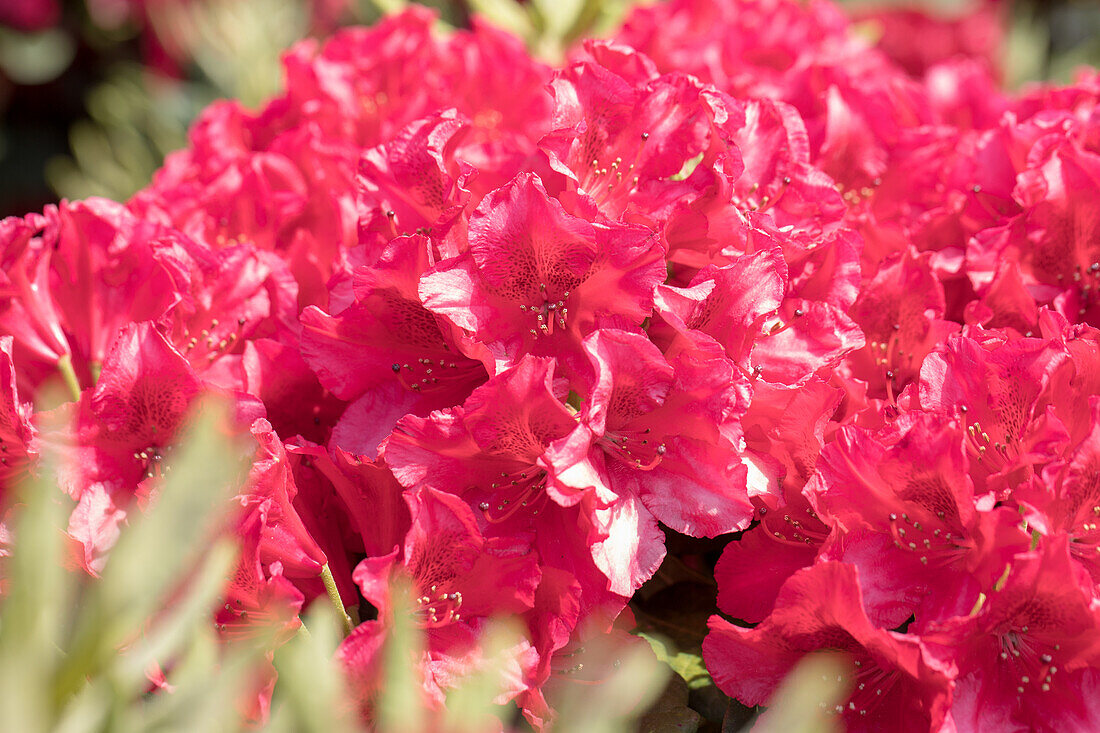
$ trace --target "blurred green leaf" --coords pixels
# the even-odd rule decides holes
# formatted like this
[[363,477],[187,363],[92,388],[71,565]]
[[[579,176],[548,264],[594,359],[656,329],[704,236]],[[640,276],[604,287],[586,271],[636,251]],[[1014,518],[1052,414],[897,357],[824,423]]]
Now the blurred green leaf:
[[497,714],[504,715],[506,709],[493,703],[502,693],[502,680],[507,679],[509,671],[515,668],[515,655],[530,647],[524,645],[525,634],[519,624],[509,619],[495,619],[490,622],[482,635],[479,643],[481,662],[463,678],[453,690],[448,691],[442,726],[447,733],[480,733],[498,728],[501,722]]
[[378,702],[379,729],[385,733],[418,733],[425,730],[427,717],[421,696],[421,688],[417,664],[422,656],[424,645],[423,633],[414,625],[413,614],[412,588],[406,583],[396,579],[391,589],[392,609],[392,622],[384,650],[384,680],[382,693]]
[[525,40],[530,44],[535,34],[536,28],[529,11],[525,10],[521,5],[513,0],[469,0],[469,5],[474,12],[483,16],[491,23],[500,28],[508,31]]
[[807,656],[799,663],[781,684],[771,700],[769,708],[762,714],[753,727],[754,733],[833,733],[840,730],[839,716],[833,714],[835,707],[847,697],[850,691],[844,677],[846,666],[842,655],[831,653],[820,653]]
[[76,45],[72,37],[59,27],[31,33],[21,33],[0,25],[0,71],[16,84],[33,85],[41,84],[54,80],[68,67],[75,57]]
[[633,644],[621,648],[611,641],[613,637],[596,634],[585,641],[585,656],[594,668],[612,670],[609,676],[596,686],[577,684],[565,686],[558,702],[556,729],[564,731],[585,731],[589,733],[623,733],[637,729],[636,721],[645,714],[664,689],[670,674],[668,666],[657,661],[648,646]]
[[677,652],[671,649],[669,643],[652,634],[644,633],[636,634],[646,640],[650,645],[658,660],[667,664],[682,678],[690,688],[695,689],[711,685],[713,682],[706,668],[700,653]]
[[276,657],[280,696],[268,730],[298,733],[350,733],[358,728],[350,717],[357,714],[345,685],[344,678],[333,656],[343,636],[335,610],[327,604],[318,603],[313,606],[305,623],[308,632],[298,634],[278,650]]
[[[99,580],[66,567],[69,541],[63,531],[73,504],[48,478],[57,456],[45,455],[46,467],[22,489],[12,553],[6,565],[7,588],[0,600],[0,730],[24,733],[175,730],[236,731],[242,725],[237,703],[253,679],[271,640],[260,633],[255,643],[224,646],[212,639],[211,616],[237,555],[236,542],[228,538],[211,541],[228,517],[234,482],[240,477],[239,454],[217,426],[224,422],[224,408],[207,404],[181,450],[174,455],[168,479],[144,513],[132,508],[130,525],[124,527]],[[149,671],[159,666],[166,670],[172,693],[149,696]]]

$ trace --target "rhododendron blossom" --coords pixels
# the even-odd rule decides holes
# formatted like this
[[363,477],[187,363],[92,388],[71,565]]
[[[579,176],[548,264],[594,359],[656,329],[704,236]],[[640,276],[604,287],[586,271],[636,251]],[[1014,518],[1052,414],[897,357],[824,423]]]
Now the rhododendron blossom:
[[[867,11],[886,31],[877,46],[829,0],[678,0],[634,8],[608,40],[579,39],[552,68],[478,17],[464,30],[443,31],[433,12],[414,6],[371,27],[302,42],[284,54],[285,91],[251,112],[232,100],[208,106],[179,150],[130,202],[66,201],[0,223],[0,497],[15,505],[28,477],[45,477],[76,502],[64,524],[75,573],[100,574],[126,525],[155,502],[204,397],[221,396],[241,461],[221,527],[241,548],[210,621],[218,639],[289,640],[312,604],[332,603],[346,633],[336,653],[353,712],[374,725],[396,630],[412,625],[423,642],[404,660],[433,722],[471,675],[491,680],[492,702],[537,730],[555,729],[559,702],[615,676],[616,663],[592,650],[654,647],[692,684],[687,704],[731,711],[709,726],[738,726],[736,713],[767,704],[802,658],[822,653],[841,664],[840,701],[825,712],[852,731],[1100,730],[1100,329],[1100,74],[1084,71],[1072,85],[1000,90],[995,2],[943,22],[922,14]],[[256,726],[280,700],[270,663],[240,705]],[[487,641],[502,618],[516,634],[501,651]],[[948,28],[934,45],[904,36],[911,28]],[[170,694],[171,659],[150,694]]]

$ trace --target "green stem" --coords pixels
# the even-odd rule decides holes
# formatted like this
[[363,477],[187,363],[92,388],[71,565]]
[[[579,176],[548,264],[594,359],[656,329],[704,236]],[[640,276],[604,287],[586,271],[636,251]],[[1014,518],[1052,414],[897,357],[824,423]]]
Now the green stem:
[[81,387],[72,364],[71,355],[65,354],[59,358],[56,365],[74,401],[79,401],[81,393]]
[[333,606],[337,611],[342,623],[345,637],[351,634],[353,628],[351,619],[345,609],[334,579],[328,564],[324,564],[321,576],[323,583],[330,601]]

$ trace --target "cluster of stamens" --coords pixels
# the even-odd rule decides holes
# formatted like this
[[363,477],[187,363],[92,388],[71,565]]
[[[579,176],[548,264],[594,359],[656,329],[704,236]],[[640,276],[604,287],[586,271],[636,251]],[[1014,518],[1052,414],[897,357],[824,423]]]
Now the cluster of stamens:
[[620,430],[614,431],[608,430],[599,438],[598,442],[607,452],[612,454],[639,470],[648,471],[653,469],[660,463],[667,451],[664,442],[652,443],[648,437],[651,433],[651,427],[643,430],[630,431]]
[[144,474],[146,478],[162,477],[171,471],[171,466],[165,463],[166,455],[174,450],[174,445],[160,446],[154,444],[133,453],[133,458],[144,463]]
[[630,190],[635,190],[639,183],[639,176],[630,176],[635,166],[632,162],[624,168],[622,157],[616,157],[608,167],[600,167],[600,161],[594,158],[591,162],[592,173],[589,180],[594,181],[590,188],[594,189],[606,179],[606,190],[609,194],[616,186],[621,184],[624,178],[624,172],[631,185]]
[[[898,670],[887,671],[872,661],[865,662],[857,658],[853,663],[855,669],[852,681],[854,684],[846,705],[838,704],[830,707],[824,700],[818,703],[819,707],[828,714],[837,715],[852,713],[865,717],[880,704],[883,697],[897,682],[900,677]],[[849,680],[844,674],[838,674],[834,679],[828,675],[822,675],[822,681],[842,685]]]
[[479,508],[490,523],[497,523],[507,520],[518,512],[525,510],[533,516],[537,516],[546,497],[544,490],[547,474],[545,470],[532,467],[510,473],[502,470],[499,480],[491,483],[490,488],[494,494],[494,501],[483,501],[479,503]]
[[866,185],[858,187],[847,188],[841,183],[836,183],[836,188],[847,205],[852,206],[859,204],[873,196],[876,190],[882,183],[881,178],[875,178],[870,185]]
[[765,211],[776,204],[783,196],[791,182],[791,177],[784,177],[781,182],[782,186],[774,197],[770,194],[765,194],[759,198],[753,198],[760,189],[760,183],[756,182],[750,187],[748,192],[742,197],[735,194],[731,197],[731,203],[743,211],[755,211],[760,212]]
[[[589,173],[584,182],[584,191],[595,198],[599,199],[600,187],[603,186],[603,193],[609,196],[618,188],[621,192],[624,179],[629,187],[625,189],[628,193],[637,189],[640,181],[638,176],[633,174],[635,167],[635,163],[629,163],[625,165],[622,157],[618,156],[609,164],[602,166],[598,158],[593,158],[589,164]],[[634,154],[634,159],[649,139],[649,133],[643,132],[640,136],[640,142]]]
[[[979,421],[975,421],[966,425],[966,446],[968,451],[978,462],[995,471],[1004,468],[1009,460],[1018,454],[1017,442],[1010,434],[1006,433],[1003,442],[996,440],[996,436],[991,437],[983,428]],[[968,412],[968,408],[964,404],[958,408],[964,419]]]
[[[919,520],[911,518],[908,513],[892,513],[888,515],[890,532],[894,539],[895,547],[918,555],[920,562],[928,566],[930,558],[940,564],[950,564],[961,554],[969,550],[970,546],[965,538],[943,527],[928,527]],[[936,517],[942,523],[947,519],[944,511],[936,511]]]
[[243,234],[239,234],[234,236],[228,236],[223,233],[219,233],[214,237],[214,241],[217,247],[222,248],[228,248],[240,245],[251,244],[252,240],[247,236]]
[[459,611],[463,602],[462,593],[458,591],[448,592],[439,592],[437,585],[431,585],[427,592],[416,598],[417,613],[422,615],[425,628],[435,628],[461,620],[461,615]]
[[410,391],[419,392],[425,389],[429,389],[441,383],[451,383],[468,378],[470,370],[478,368],[478,364],[464,360],[461,364],[452,359],[442,359],[435,360],[425,357],[419,357],[409,362],[392,364],[391,368],[401,385]]
[[885,340],[871,340],[867,346],[874,361],[875,366],[882,369],[890,404],[894,404],[894,391],[896,384],[897,372],[903,359],[909,360],[905,366],[911,366],[916,355],[912,352],[907,353],[897,347],[900,340],[901,323],[894,323],[891,327],[891,332]]
[[232,604],[227,602],[218,610],[214,626],[217,631],[224,634],[229,632],[231,636],[238,637],[248,636],[256,632],[250,623],[251,619],[248,611],[243,608],[243,602],[239,599],[235,599]]
[[[782,524],[772,516],[767,518],[767,526],[773,537],[781,542],[798,545],[807,544],[823,544],[829,531],[811,507],[806,507],[805,512],[809,519],[803,520],[791,515],[790,511],[785,512],[782,517]],[[757,512],[762,516],[767,513],[766,508],[762,507]]]
[[[1029,636],[1029,626],[1023,625],[1017,630],[1010,630],[999,635],[1000,650],[999,657],[1002,662],[1011,662],[1019,674],[1016,691],[1022,695],[1029,686],[1037,686],[1042,693],[1050,691],[1053,681],[1053,677],[1058,671],[1058,667],[1053,664],[1055,658],[1049,653],[1040,651],[1038,643]],[[1060,651],[1060,644],[1053,644],[1053,651]]]
[[381,107],[388,103],[388,94],[382,91],[376,91],[374,94],[364,93],[358,95],[359,103],[364,113],[367,114],[369,119],[377,115]]
[[539,293],[542,300],[533,305],[519,304],[520,311],[535,313],[537,327],[529,330],[533,336],[552,335],[556,327],[565,329],[568,316],[568,310],[566,303],[570,296],[570,291],[565,291],[556,301],[549,295],[545,283],[539,283]]
[[765,324],[762,330],[761,335],[766,338],[777,335],[790,328],[794,323],[798,319],[804,315],[804,310],[797,308],[793,311],[791,319],[784,321],[780,319]]
[[1073,533],[1070,549],[1073,554],[1079,557],[1084,557],[1100,555],[1100,522],[1100,505],[1094,505],[1081,523],[1077,525],[1077,531]]
[[241,338],[247,319],[239,316],[236,321],[236,327],[223,336],[218,336],[217,331],[221,325],[221,321],[217,318],[211,319],[207,327],[202,329],[195,335],[185,326],[182,338],[183,345],[181,350],[183,355],[189,359],[195,358],[205,350],[205,359],[209,363],[232,350]]
[[[1080,265],[1076,265],[1070,277],[1076,289],[1080,299],[1079,317],[1085,316],[1089,308],[1096,304],[1100,299],[1100,262],[1094,262],[1085,269]],[[1065,274],[1058,274],[1056,278],[1059,284],[1065,286]]]

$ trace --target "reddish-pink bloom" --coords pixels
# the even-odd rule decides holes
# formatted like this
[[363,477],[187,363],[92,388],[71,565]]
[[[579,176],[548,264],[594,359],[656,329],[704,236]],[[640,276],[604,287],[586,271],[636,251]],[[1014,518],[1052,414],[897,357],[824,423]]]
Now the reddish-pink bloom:
[[1020,528],[1019,513],[1009,508],[978,509],[961,428],[921,413],[910,416],[913,424],[876,436],[855,427],[841,428],[835,441],[822,450],[815,477],[804,491],[819,514],[845,534],[834,542],[830,554],[859,566],[867,614],[880,626],[894,627],[914,613],[922,624],[943,614],[965,613],[973,605],[979,592],[1002,574],[1015,552],[1028,549],[1028,537]]
[[906,385],[916,380],[925,357],[933,347],[958,330],[958,326],[943,320],[945,305],[943,287],[930,267],[930,255],[918,256],[909,249],[879,263],[879,268],[873,279],[865,282],[849,313],[864,332],[868,345],[849,356],[847,361],[853,376],[866,380],[873,396],[892,400]]
[[1066,352],[1050,341],[1033,338],[1004,339],[991,331],[982,341],[955,335],[926,358],[921,370],[920,401],[924,408],[945,420],[956,419],[966,430],[966,448],[977,471],[973,474],[980,494],[991,476],[994,483],[987,488],[998,488],[1002,482],[1016,480],[1037,460],[1046,456],[1041,437],[1032,427],[1051,397],[1050,386],[1057,371],[1066,365]]
[[261,419],[252,424],[251,432],[259,447],[247,481],[238,498],[243,506],[256,506],[262,522],[258,551],[261,562],[267,567],[277,562],[286,578],[318,578],[327,558],[307,529],[293,504],[297,492],[290,462],[282,442],[266,420]]
[[18,483],[34,466],[39,452],[36,443],[36,431],[31,422],[31,405],[21,400],[17,386],[17,374],[12,358],[13,340],[10,336],[0,337],[0,497],[6,496],[9,487]]
[[864,612],[859,576],[852,565],[828,562],[796,572],[783,586],[772,614],[753,630],[737,627],[717,616],[709,621],[710,632],[703,644],[704,659],[718,687],[747,705],[767,704],[779,683],[800,659],[811,652],[830,651],[842,653],[848,658],[847,670],[842,680],[851,686],[850,698],[835,709],[849,731],[878,731],[886,729],[918,733],[939,729],[945,718],[950,699],[950,667],[933,659],[918,638],[873,627]]
[[[386,143],[365,151],[359,163],[358,184],[360,192],[359,241],[371,255],[377,256],[384,244],[398,236],[420,233],[429,235],[446,256],[453,256],[465,248],[465,226],[455,226],[455,220],[462,216],[469,199],[468,181],[475,174],[469,163],[455,159],[455,148],[470,132],[470,124],[451,109],[412,122]],[[459,241],[444,241],[448,234],[457,237]]]
[[[747,472],[740,455],[741,430],[737,420],[748,401],[748,382],[727,359],[697,351],[682,351],[668,360],[643,335],[603,328],[585,339],[585,347],[596,374],[580,417],[595,435],[591,459],[615,496],[607,510],[623,528],[596,543],[593,548],[597,564],[612,580],[611,590],[626,595],[637,589],[656,569],[665,552],[655,519],[676,531],[695,536],[712,536],[745,528],[752,515],[745,484]],[[639,527],[626,534],[624,521],[635,520]],[[573,477],[566,471],[560,479],[568,484]]]
[[335,429],[339,445],[356,453],[373,455],[398,419],[409,413],[425,415],[432,410],[458,405],[488,376],[482,363],[463,354],[460,344],[465,338],[450,322],[422,306],[418,294],[419,278],[430,262],[429,241],[420,234],[391,240],[373,267],[358,267],[353,272],[354,303],[333,316],[311,306],[302,311],[301,353],[316,373],[322,384],[336,396],[352,402]]
[[958,665],[959,672],[951,714],[958,731],[1004,730],[1029,731],[1093,730],[1100,719],[1094,701],[1100,679],[1096,635],[1100,616],[1092,603],[1087,576],[1071,562],[1067,539],[1044,541],[1037,550],[1018,555],[1004,579],[988,595],[976,612],[947,621],[930,629],[925,637],[936,654]]
[[[414,618],[425,634],[423,657],[417,660],[427,698],[442,705],[445,692],[466,674],[503,660],[485,660],[480,640],[489,618],[522,613],[533,606],[541,573],[529,543],[518,537],[485,537],[480,530],[473,510],[459,497],[424,487],[406,497],[413,520],[402,547],[384,556],[368,557],[358,565],[353,576],[364,597],[379,610],[379,621],[363,624],[344,641],[338,653],[356,684],[366,683],[364,689],[354,691],[357,697],[368,698],[376,688],[370,671],[377,666],[377,636],[387,627],[394,610],[391,595],[392,575],[401,574],[411,580]],[[530,643],[520,642],[499,670],[497,702],[506,702],[527,688],[538,657]]]
[[580,340],[599,327],[635,328],[652,312],[654,287],[664,278],[663,252],[655,233],[641,226],[587,221],[567,213],[557,201],[547,195],[537,176],[522,173],[506,186],[491,193],[469,218],[469,251],[432,267],[421,279],[420,295],[427,308],[443,315],[489,349],[497,371],[515,363],[525,354],[556,357],[567,374],[585,373]]
[[616,496],[603,486],[588,459],[591,434],[561,401],[554,380],[554,360],[529,356],[474,391],[461,406],[431,413],[426,419],[410,415],[400,421],[382,451],[399,482],[410,488],[427,486],[458,495],[478,510],[478,522],[487,536],[534,533],[534,545],[545,574],[550,567],[564,572],[584,610],[623,602],[621,595],[609,590],[610,581],[593,557],[595,539],[612,536],[626,540],[639,521],[629,504],[615,503]]
[[754,385],[753,399],[748,412],[742,419],[747,449],[745,460],[750,469],[748,482],[759,524],[726,546],[715,567],[714,573],[718,588],[717,603],[723,613],[753,623],[761,621],[770,613],[781,586],[792,573],[813,563],[832,530],[822,521],[801,491],[813,475],[827,427],[841,399],[840,392],[818,379],[793,389],[757,381]]

